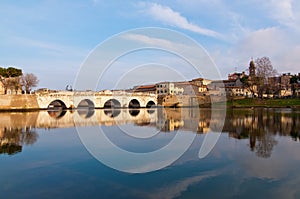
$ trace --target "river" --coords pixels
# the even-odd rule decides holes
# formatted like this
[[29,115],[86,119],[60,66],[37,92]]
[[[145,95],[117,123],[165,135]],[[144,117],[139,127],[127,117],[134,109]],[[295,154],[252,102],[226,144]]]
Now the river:
[[[65,111],[11,112],[0,113],[0,198],[268,198],[300,198],[300,175],[299,171],[300,155],[300,109],[269,109],[265,108],[245,109],[229,109],[224,112],[207,108],[203,109],[189,108],[158,108],[156,109],[118,109],[110,110],[96,109]],[[216,131],[221,125],[222,131]]]

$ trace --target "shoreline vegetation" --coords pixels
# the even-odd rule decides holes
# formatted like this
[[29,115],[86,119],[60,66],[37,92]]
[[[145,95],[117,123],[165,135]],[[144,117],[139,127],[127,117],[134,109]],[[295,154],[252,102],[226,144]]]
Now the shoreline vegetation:
[[260,108],[258,107],[267,108],[300,108],[300,100],[299,98],[281,99],[267,99],[249,98],[245,98],[247,99],[243,99],[229,100],[227,102],[227,107],[230,108]]

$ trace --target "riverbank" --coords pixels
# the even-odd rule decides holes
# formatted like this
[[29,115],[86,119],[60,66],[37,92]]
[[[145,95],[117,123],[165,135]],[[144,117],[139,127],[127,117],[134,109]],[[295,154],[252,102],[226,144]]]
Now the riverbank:
[[296,99],[243,99],[231,100],[227,101],[227,107],[236,108],[249,108],[256,107],[275,108],[300,108],[300,99],[294,98]]

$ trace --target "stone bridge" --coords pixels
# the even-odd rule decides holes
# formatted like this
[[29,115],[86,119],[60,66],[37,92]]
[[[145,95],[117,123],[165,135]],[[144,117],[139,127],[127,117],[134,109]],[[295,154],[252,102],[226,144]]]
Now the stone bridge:
[[82,108],[80,107],[96,108],[142,108],[146,107],[149,108],[157,105],[157,96],[154,94],[137,93],[133,93],[121,91],[115,91],[97,92],[87,91],[83,92],[77,91],[49,91],[51,92],[36,93],[38,106],[42,109],[46,109],[54,107],[71,108]]

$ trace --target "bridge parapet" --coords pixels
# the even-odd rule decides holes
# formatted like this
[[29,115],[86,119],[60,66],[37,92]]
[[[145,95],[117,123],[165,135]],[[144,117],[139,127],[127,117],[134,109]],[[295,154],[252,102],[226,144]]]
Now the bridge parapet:
[[52,102],[56,102],[60,103],[63,107],[68,108],[78,108],[79,104],[83,104],[97,108],[104,108],[110,100],[113,100],[119,104],[119,107],[126,108],[131,108],[146,107],[150,105],[157,105],[157,95],[153,94],[123,92],[117,91],[119,92],[104,92],[82,91],[47,91],[49,92],[36,93],[37,101],[40,108],[45,109],[49,108]]

